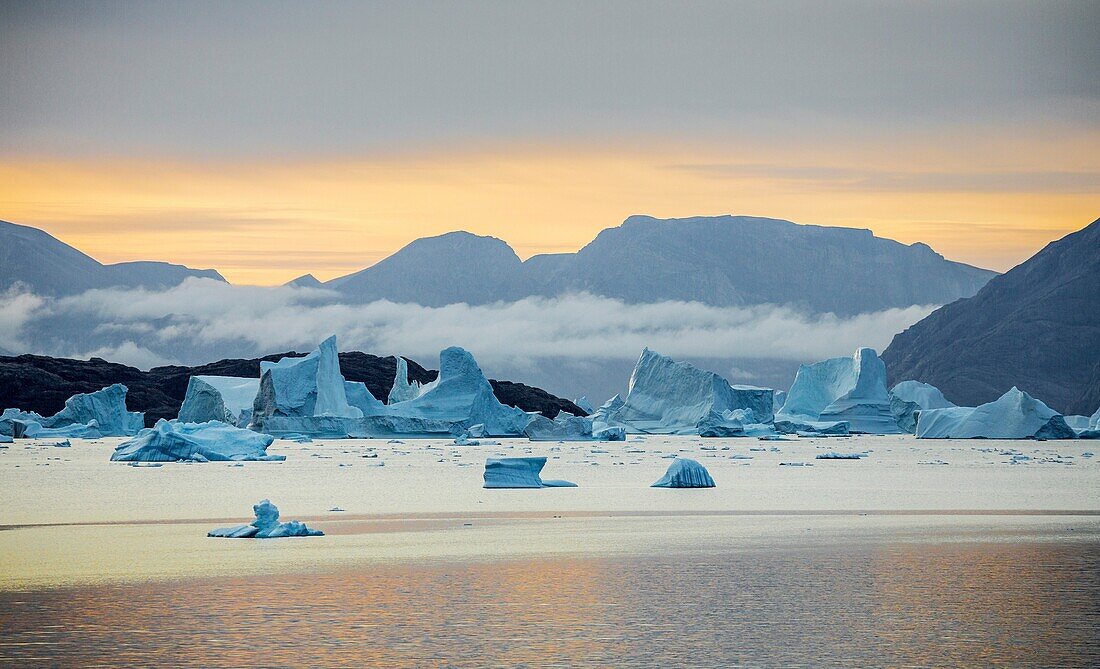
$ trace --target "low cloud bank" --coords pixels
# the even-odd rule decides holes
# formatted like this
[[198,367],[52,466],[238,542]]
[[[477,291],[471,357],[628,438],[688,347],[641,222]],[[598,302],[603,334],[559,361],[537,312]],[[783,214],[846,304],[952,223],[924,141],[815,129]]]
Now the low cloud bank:
[[144,368],[161,364],[195,364],[229,356],[251,356],[289,350],[306,351],[334,332],[343,350],[360,350],[381,355],[400,353],[434,367],[439,349],[456,344],[471,350],[487,371],[535,369],[545,360],[616,361],[635,359],[644,345],[672,357],[738,360],[735,376],[748,381],[755,374],[745,360],[813,361],[850,353],[859,346],[886,347],[893,335],[930,313],[935,306],[914,306],[846,317],[804,313],[790,307],[772,305],[732,308],[682,302],[636,304],[585,294],[476,306],[461,304],[435,308],[381,301],[360,305],[343,304],[331,291],[296,287],[240,287],[203,279],[189,279],[177,287],[165,291],[99,289],[64,298],[48,298],[14,290],[0,295],[0,349],[75,357],[96,356]]

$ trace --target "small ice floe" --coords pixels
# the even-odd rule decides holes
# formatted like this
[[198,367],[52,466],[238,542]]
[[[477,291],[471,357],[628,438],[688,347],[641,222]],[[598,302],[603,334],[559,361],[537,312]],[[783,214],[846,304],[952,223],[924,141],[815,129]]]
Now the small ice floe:
[[328,510],[331,512],[343,512],[346,510],[342,508],[337,506],[338,507],[333,507]]
[[470,446],[477,446],[481,445],[481,442],[472,438],[467,432],[455,437],[452,443],[455,445]]
[[813,463],[799,462],[780,462],[779,464],[780,466],[797,467],[806,467],[813,466]]
[[678,458],[672,462],[663,476],[651,485],[651,487],[674,488],[710,488],[715,487],[715,483],[704,466],[695,460],[687,458]]
[[750,460],[754,458],[748,455],[733,453],[735,454],[728,455],[729,459],[742,460]]
[[65,440],[55,442],[50,445],[54,447],[67,448],[71,447],[71,442],[67,439],[63,439]]
[[286,434],[280,437],[280,439],[297,443],[312,443],[313,439],[309,435],[298,433],[289,433],[291,434]]
[[1090,458],[1094,457],[1094,453],[1089,451],[1086,451],[1081,454],[1081,457],[1086,458]]
[[860,453],[856,452],[852,453],[844,453],[832,451],[828,452],[816,454],[815,459],[824,460],[857,460],[866,457],[867,453]]
[[943,465],[948,465],[949,463],[943,460],[938,459],[936,460],[926,460],[917,462],[918,465],[932,465],[936,466]]
[[0,434],[0,443],[7,444],[14,443],[14,439],[10,436],[2,434]]
[[385,443],[392,444],[404,444],[405,442],[401,440],[397,439],[392,439],[388,441]]
[[547,457],[503,457],[501,458],[488,458],[485,463],[484,480],[484,488],[533,488],[556,487],[576,487],[575,483],[562,480],[543,480],[540,475],[541,471],[546,463]]
[[208,532],[208,537],[227,538],[274,538],[308,536],[323,536],[323,532],[311,529],[299,521],[280,523],[278,508],[268,500],[264,499],[253,507],[255,519],[251,524],[216,529]]
[[128,466],[134,467],[153,468],[162,467],[164,463],[156,462],[130,462]]

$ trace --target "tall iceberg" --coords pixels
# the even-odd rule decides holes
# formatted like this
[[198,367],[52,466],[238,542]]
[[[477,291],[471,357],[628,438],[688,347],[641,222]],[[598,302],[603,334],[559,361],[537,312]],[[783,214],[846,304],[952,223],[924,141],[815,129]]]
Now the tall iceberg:
[[700,369],[689,363],[676,361],[645,348],[640,357],[631,376],[626,398],[617,400],[618,395],[599,409],[593,417],[594,424],[625,427],[628,432],[662,434],[698,434],[698,424],[713,414],[721,415],[727,411],[748,408],[760,423],[770,423],[773,419],[773,390],[748,386],[732,386],[718,374]]
[[1051,409],[1041,401],[1014,387],[1000,398],[992,402],[975,407],[952,407],[923,410],[918,413],[915,437],[928,439],[941,438],[966,439],[982,438],[1001,439],[1073,439],[1076,435],[1060,414]]
[[946,399],[938,388],[929,384],[911,380],[899,382],[890,392],[890,401],[891,413],[896,423],[901,430],[911,434],[915,433],[918,412],[923,410],[948,408],[957,406]]
[[395,379],[387,398],[387,404],[391,405],[416,398],[421,393],[421,387],[419,383],[415,382],[410,383],[408,379],[408,369],[407,362],[402,356],[395,356],[396,364]]
[[518,408],[503,405],[497,400],[491,385],[470,353],[459,347],[450,347],[441,351],[439,375],[434,382],[423,387],[417,397],[384,407],[378,414],[367,418],[367,431],[375,435],[448,433],[457,434],[474,425],[483,424],[487,436],[515,436],[522,435],[532,416]]
[[135,437],[118,445],[110,459],[114,461],[144,461],[151,462],[198,461],[285,460],[285,456],[267,454],[266,450],[275,439],[271,436],[232,426],[220,421],[211,421],[204,423],[183,423],[161,419],[154,427],[141,430]]
[[260,380],[256,378],[250,378],[200,375],[190,377],[184,400],[178,415],[178,420],[187,423],[200,423],[215,420],[242,427],[248,424],[259,388]]
[[885,365],[872,348],[861,348],[851,357],[834,358],[811,364],[801,364],[778,418],[790,422],[828,423],[847,422],[852,433],[895,434],[900,432],[891,412],[890,399],[886,387],[886,374]]
[[335,335],[321,343],[319,347],[306,356],[297,358],[284,358],[277,362],[262,361],[259,388],[254,401],[251,426],[258,431],[277,435],[295,433],[336,437],[348,436],[346,419],[363,418],[363,410],[348,403],[347,383],[341,373]]

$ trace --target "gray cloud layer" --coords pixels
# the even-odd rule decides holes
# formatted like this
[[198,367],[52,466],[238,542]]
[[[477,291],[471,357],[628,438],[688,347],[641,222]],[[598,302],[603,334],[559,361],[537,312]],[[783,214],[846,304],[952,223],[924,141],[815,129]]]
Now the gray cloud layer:
[[[363,305],[342,305],[330,291],[284,287],[236,287],[209,280],[190,279],[176,288],[159,292],[140,290],[93,290],[72,298],[50,299],[13,291],[0,296],[0,349],[82,357],[96,356],[145,368],[164,363],[194,364],[228,356],[250,356],[288,350],[308,350],[330,334],[337,333],[341,348],[383,355],[401,353],[433,367],[441,348],[457,344],[473,352],[488,374],[547,385],[575,394],[588,391],[589,379],[599,380],[602,364],[608,361],[617,376],[613,387],[623,386],[629,366],[645,345],[676,358],[715,360],[719,371],[739,380],[759,381],[753,361],[798,363],[849,354],[859,346],[885,347],[894,334],[928,314],[933,307],[909,307],[843,318],[830,315],[808,316],[784,307],[718,308],[695,303],[671,302],[635,305],[585,294],[472,307],[462,304],[436,308],[382,301]],[[789,373],[791,364],[781,365]]]
[[855,0],[825,3],[631,2],[620,0],[596,3],[500,2],[183,3],[179,2],[3,3],[0,8],[0,151],[125,153],[155,151],[201,154],[343,151],[477,138],[600,137],[638,133],[808,133],[892,131],[920,128],[988,127],[1008,123],[1094,125],[1100,91],[1100,50],[1094,48],[1100,8],[1097,2],[870,2]]

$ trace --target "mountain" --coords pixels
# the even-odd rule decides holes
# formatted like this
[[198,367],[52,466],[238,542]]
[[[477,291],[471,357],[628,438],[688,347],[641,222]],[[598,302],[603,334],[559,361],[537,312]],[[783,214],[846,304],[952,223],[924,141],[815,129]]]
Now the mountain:
[[670,300],[697,301],[716,306],[744,306],[768,303],[786,304],[809,311],[845,315],[918,304],[941,304],[975,294],[996,273],[947,260],[923,243],[908,245],[874,236],[869,230],[803,225],[776,219],[736,216],[660,219],[633,215],[618,227],[606,229],[579,252],[537,255],[522,263],[505,241],[459,232],[417,240],[370,268],[326,283],[352,301],[390,300],[436,306],[459,302],[478,304],[584,291],[633,303]]
[[524,295],[521,289],[523,274],[521,261],[508,244],[499,239],[458,231],[434,237],[417,239],[391,256],[364,270],[327,282],[325,287],[334,288],[351,301],[364,302],[385,299],[396,302],[413,302],[426,306],[437,307],[455,303],[483,304],[501,300],[514,300]]
[[161,289],[177,285],[190,276],[225,281],[216,270],[197,270],[169,263],[145,261],[105,265],[39,229],[0,221],[0,292],[19,282],[38,294],[61,296],[79,293],[89,289],[117,286],[135,288]]
[[[128,387],[127,406],[132,411],[145,411],[146,426],[151,426],[160,418],[175,418],[184,399],[189,379],[193,374],[259,378],[261,360],[276,361],[285,357],[301,357],[304,353],[288,352],[251,359],[227,359],[195,367],[173,366],[155,367],[147,372],[101,359],[79,360],[34,355],[0,356],[0,410],[12,407],[50,416],[63,408],[65,400],[74,394],[92,392],[115,383],[123,383]],[[392,386],[396,370],[396,360],[391,356],[381,357],[359,352],[340,352],[340,369],[347,380],[364,382],[374,396],[385,402]],[[514,382],[489,380],[497,399],[503,403],[528,411],[539,411],[551,419],[561,411],[582,416],[584,412],[573,403],[534,387]],[[439,375],[406,358],[408,378],[423,384],[434,380]]]
[[882,356],[887,365],[891,382],[912,379],[936,385],[955,404],[973,406],[993,400],[1015,385],[1062,413],[1090,415],[1100,404],[1100,219],[1083,229],[1051,243],[1027,261],[991,281],[973,297],[947,304],[896,336]]
[[283,284],[285,286],[304,288],[318,288],[322,287],[322,283],[311,273],[307,273]]

